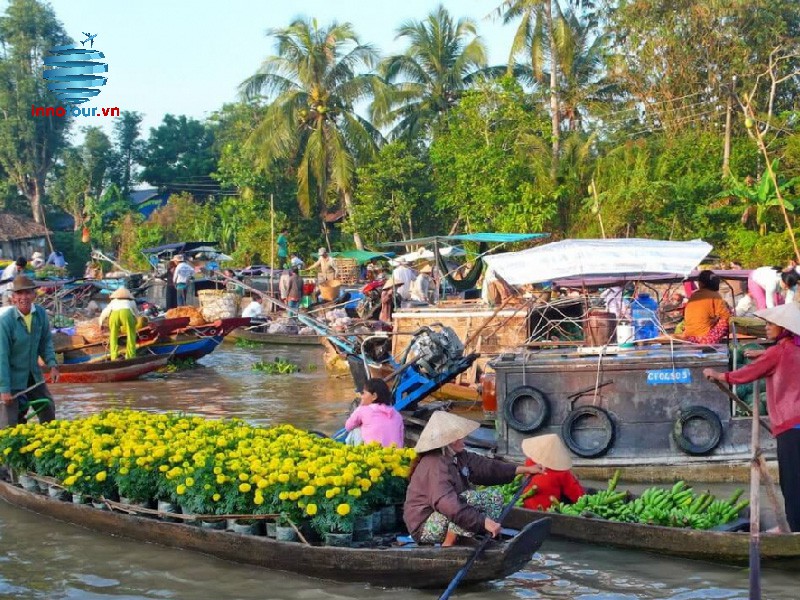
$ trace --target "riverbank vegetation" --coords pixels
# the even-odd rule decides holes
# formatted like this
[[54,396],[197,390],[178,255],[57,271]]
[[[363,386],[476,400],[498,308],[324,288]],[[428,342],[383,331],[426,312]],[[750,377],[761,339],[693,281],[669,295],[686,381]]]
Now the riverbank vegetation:
[[[270,213],[274,206],[276,231],[288,227],[293,248],[308,257],[324,234],[336,249],[449,231],[548,231],[556,237],[651,237],[669,239],[703,238],[713,244],[722,258],[748,265],[781,264],[794,253],[790,233],[798,224],[795,207],[800,185],[800,137],[797,106],[800,99],[800,5],[792,0],[726,0],[570,2],[566,0],[499,0],[491,17],[508,24],[508,64],[490,66],[479,25],[440,7],[396,27],[404,49],[391,57],[347,23],[320,24],[309,15],[268,32],[274,53],[240,87],[240,96],[203,121],[170,114],[144,138],[139,113],[126,112],[116,121],[111,138],[98,128],[86,128],[79,146],[68,143],[69,117],[46,124],[28,117],[29,106],[57,104],[43,87],[41,56],[66,37],[54,10],[34,0],[11,0],[0,28],[0,70],[8,76],[0,90],[0,108],[11,117],[0,120],[0,188],[3,208],[50,220],[65,212],[74,219],[76,233],[66,253],[77,251],[85,227],[93,245],[117,254],[126,265],[144,267],[143,247],[189,239],[214,240],[241,265],[270,259]],[[170,201],[144,218],[143,206],[130,203],[131,190],[142,182],[157,188]],[[26,27],[35,18],[42,27]]]

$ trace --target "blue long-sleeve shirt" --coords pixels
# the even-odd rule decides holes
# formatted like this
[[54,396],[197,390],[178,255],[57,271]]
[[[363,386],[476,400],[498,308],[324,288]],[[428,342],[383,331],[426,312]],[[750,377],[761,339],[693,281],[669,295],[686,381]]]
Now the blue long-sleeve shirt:
[[57,366],[55,353],[48,319],[45,310],[39,306],[33,305],[32,309],[31,332],[27,328],[22,315],[17,308],[8,309],[0,315],[0,393],[8,393],[25,389],[28,385],[29,377],[33,376],[34,381],[38,383],[43,382],[44,378],[38,363],[40,356],[49,368]]

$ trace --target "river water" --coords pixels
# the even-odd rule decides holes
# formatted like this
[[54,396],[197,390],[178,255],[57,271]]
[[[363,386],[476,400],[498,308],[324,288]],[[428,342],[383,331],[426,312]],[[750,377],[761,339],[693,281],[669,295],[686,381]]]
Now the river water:
[[[439,593],[406,589],[381,589],[357,583],[341,584],[235,564],[194,553],[101,535],[26,512],[0,503],[0,598],[56,600],[273,599],[434,599]],[[262,426],[286,422],[302,427],[331,432],[341,427],[348,406],[354,395],[350,379],[329,377],[324,368],[321,349],[278,347],[244,349],[227,344],[201,361],[202,367],[164,377],[127,383],[84,386],[53,385],[59,417],[72,418],[108,408],[127,407],[151,411],[181,411],[217,417],[236,416]],[[524,570],[504,580],[456,592],[455,597],[482,600],[520,598],[574,600],[696,600],[746,600],[748,579],[747,570],[548,540]],[[798,575],[765,569],[762,573],[763,599],[794,600],[800,596]],[[253,361],[274,359],[278,355],[303,366],[303,373],[273,377],[251,369]]]

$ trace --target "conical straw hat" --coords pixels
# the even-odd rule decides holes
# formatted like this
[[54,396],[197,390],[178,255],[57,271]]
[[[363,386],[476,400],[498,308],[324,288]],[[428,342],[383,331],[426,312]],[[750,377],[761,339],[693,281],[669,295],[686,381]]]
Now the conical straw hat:
[[794,301],[772,308],[764,309],[756,312],[755,316],[759,317],[771,323],[773,323],[786,329],[796,335],[800,335],[800,304]]
[[126,288],[120,287],[111,294],[110,297],[112,299],[125,299],[134,300],[133,296],[130,291]]
[[479,424],[471,420],[443,411],[435,411],[424,428],[415,447],[417,454],[443,447],[464,438],[474,431],[479,428]]
[[546,468],[554,470],[563,471],[569,470],[572,466],[572,460],[567,449],[560,438],[557,434],[547,434],[523,440],[521,446],[524,454],[536,463]]

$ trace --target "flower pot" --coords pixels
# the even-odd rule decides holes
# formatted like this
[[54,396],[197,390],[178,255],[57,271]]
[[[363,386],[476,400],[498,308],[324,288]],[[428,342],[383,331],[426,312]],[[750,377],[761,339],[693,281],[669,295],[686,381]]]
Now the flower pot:
[[274,522],[267,522],[266,525],[266,536],[271,538],[275,538],[276,536],[276,532],[277,524]]
[[278,541],[291,542],[298,541],[298,537],[295,529],[289,526],[284,526],[278,525],[276,528],[276,538]]
[[67,497],[67,493],[62,487],[54,485],[48,485],[48,496],[54,499],[61,500],[65,499]]
[[[166,501],[158,500],[157,505],[157,510],[162,513],[172,513],[174,514],[179,512],[179,508],[176,504]],[[160,516],[164,521],[171,522],[176,522],[179,520],[174,518],[165,516]]]
[[119,500],[120,504],[132,505],[133,503],[132,499],[131,498],[126,496],[120,495]]
[[200,521],[200,526],[203,528],[217,530],[224,530],[226,527],[226,520],[217,520],[215,521]]
[[373,520],[371,515],[367,515],[354,518],[353,530],[352,535],[353,541],[367,541],[371,539],[373,534]]
[[91,503],[93,507],[99,510],[109,510],[109,509],[105,502],[101,500],[97,500],[93,499],[92,498]]
[[353,537],[353,533],[339,533],[329,532],[324,534],[324,542],[326,546],[347,547],[352,546]]
[[381,509],[381,518],[382,530],[385,532],[391,532],[395,530],[397,526],[396,517],[396,511],[394,505],[387,505]]
[[21,474],[19,477],[19,482],[22,488],[27,491],[37,493],[39,490],[38,482],[27,474]]
[[83,494],[79,493],[72,493],[72,504],[87,504],[89,501],[89,497]]
[[379,533],[384,532],[383,525],[382,513],[380,509],[371,514],[372,526],[373,535]]
[[[200,523],[197,519],[182,519],[181,522],[188,525],[199,525]],[[180,505],[180,513],[186,515],[192,515],[193,513],[182,505]]]
[[228,528],[235,533],[249,535],[264,535],[263,521],[255,520],[243,520],[235,519],[233,524]]

